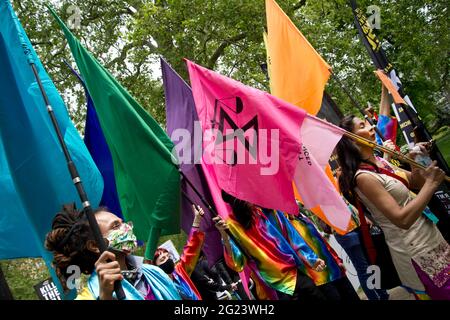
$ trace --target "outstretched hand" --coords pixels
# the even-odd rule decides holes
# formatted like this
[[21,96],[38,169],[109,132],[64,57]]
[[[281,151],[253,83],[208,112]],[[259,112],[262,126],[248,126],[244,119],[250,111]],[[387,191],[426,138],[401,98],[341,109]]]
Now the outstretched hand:
[[193,225],[191,225],[195,228],[199,228],[200,226],[201,219],[202,219],[204,215],[204,211],[202,207],[193,204],[192,206],[192,210],[194,214],[194,218]]

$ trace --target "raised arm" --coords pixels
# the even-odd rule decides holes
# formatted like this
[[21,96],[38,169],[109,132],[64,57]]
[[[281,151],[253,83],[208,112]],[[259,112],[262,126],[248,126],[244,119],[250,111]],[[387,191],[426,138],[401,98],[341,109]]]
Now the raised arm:
[[192,227],[186,244],[183,250],[180,261],[181,266],[186,272],[189,276],[192,273],[198,260],[203,244],[205,236],[204,232],[199,230],[201,220],[204,214],[203,210],[200,206],[196,206],[192,205],[192,209],[194,214],[194,219]]
[[359,174],[356,178],[356,183],[361,192],[365,195],[368,200],[372,203],[394,224],[400,228],[408,230],[420,216],[430,200],[435,191],[443,180],[445,176],[444,172],[436,166],[436,161],[424,171],[425,182],[422,188],[415,198],[403,207],[399,206],[396,200],[389,194],[378,180],[370,174],[366,173]]
[[389,93],[386,87],[382,84],[382,88],[381,95],[379,111],[379,115],[390,116],[390,107],[391,103],[389,95]]
[[246,263],[246,258],[244,254],[232,239],[231,239],[226,231],[228,228],[226,222],[219,217],[212,218],[216,223],[215,225],[221,234],[224,247],[224,256],[226,264],[235,272],[240,272],[243,270]]

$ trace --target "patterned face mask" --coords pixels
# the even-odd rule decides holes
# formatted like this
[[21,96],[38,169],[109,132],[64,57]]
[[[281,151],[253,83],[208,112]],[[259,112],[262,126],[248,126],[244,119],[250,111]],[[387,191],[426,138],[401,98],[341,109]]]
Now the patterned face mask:
[[122,223],[118,229],[113,230],[108,234],[107,239],[109,242],[109,246],[115,250],[128,254],[132,253],[136,249],[137,245],[137,239],[133,232],[133,226],[131,222],[127,223]]

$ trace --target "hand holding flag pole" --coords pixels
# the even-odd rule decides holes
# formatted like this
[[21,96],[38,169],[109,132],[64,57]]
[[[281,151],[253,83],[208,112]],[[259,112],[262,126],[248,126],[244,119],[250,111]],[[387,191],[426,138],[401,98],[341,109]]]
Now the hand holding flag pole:
[[[401,153],[383,146],[379,145],[375,142],[374,142],[338,127],[333,124],[319,118],[315,117],[313,118],[327,125],[335,128],[342,131],[345,136],[351,139],[360,145],[367,146],[388,154],[392,156],[398,160],[409,164],[417,168],[425,170],[426,167],[419,163],[406,156]],[[450,177],[445,176],[445,180],[450,183]],[[314,116],[308,115],[310,118]]]
[[[204,205],[208,208],[213,215],[213,218],[219,216],[215,209],[210,204],[197,189],[187,177],[179,167],[179,171],[182,177],[187,183],[189,186],[195,193],[200,199]],[[192,200],[188,197],[184,191],[183,190],[183,195],[193,204]],[[227,231],[226,229],[227,234],[232,238],[234,238],[228,229]]]
[[[219,216],[217,212],[192,183],[189,179],[179,167],[178,169],[182,177],[187,183],[189,186],[195,193],[200,199],[204,205],[208,208],[213,215],[213,219],[214,218]],[[230,238],[234,240],[236,247],[237,245],[242,253],[242,254],[246,255],[244,250],[240,247],[234,236],[231,233],[229,229],[224,230],[228,235]],[[186,192],[182,190],[182,193],[184,197],[188,199],[188,200],[191,204],[195,204],[186,193]],[[249,258],[248,255],[247,258]]]
[[[94,238],[101,253],[107,250],[107,246],[103,238],[86,193],[77,169],[72,159],[65,142],[51,105],[38,73],[36,66],[33,61],[29,58],[29,62],[35,77],[45,103],[52,123],[57,135],[60,144],[67,162],[69,172],[79,195],[85,213],[94,236]],[[126,297],[121,284],[119,280],[114,283],[114,290],[118,299],[123,301]]]

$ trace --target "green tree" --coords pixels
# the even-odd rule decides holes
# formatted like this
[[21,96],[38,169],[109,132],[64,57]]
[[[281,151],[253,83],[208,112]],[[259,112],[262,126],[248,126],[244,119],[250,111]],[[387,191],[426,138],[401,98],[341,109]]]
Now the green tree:
[[[188,80],[183,58],[187,58],[248,84],[268,91],[268,81],[261,69],[266,60],[262,34],[266,24],[264,0],[70,0],[64,1],[50,0],[63,20],[68,23],[74,19],[73,5],[80,9],[80,28],[73,30],[83,43],[119,80],[155,118],[163,126],[165,122],[164,98],[161,80],[157,78],[159,54],[164,56],[184,78]],[[406,91],[431,131],[450,124],[449,61],[449,39],[448,0],[358,0],[359,7],[365,8],[369,5],[378,5],[381,10],[381,29],[377,31],[389,59],[399,73]],[[347,0],[277,0],[281,6],[316,49],[334,69],[335,73],[346,83],[360,103],[364,105],[368,101],[376,106],[379,100],[380,86],[373,73],[374,68],[353,24],[353,16]],[[69,50],[61,32],[44,5],[44,0],[12,0],[13,6],[42,61],[68,105],[70,114],[81,133],[84,125],[86,111],[83,91],[62,60],[71,61]],[[29,279],[24,280],[25,275],[15,276],[17,270],[33,268],[33,262],[1,262],[16,299],[36,297],[31,286],[48,276],[45,270]],[[355,112],[350,102],[334,80],[330,80],[327,90],[345,112]],[[186,236],[182,234],[174,238],[176,246],[181,249]]]
[[[260,67],[266,60],[262,35],[265,25],[265,13],[264,0],[231,0],[223,1],[201,0],[175,0],[77,1],[73,0],[53,3],[65,21],[69,21],[74,12],[68,12],[69,5],[75,5],[80,8],[81,27],[75,31],[82,41],[128,89],[162,125],[165,121],[164,101],[161,81],[154,75],[159,55],[163,55],[186,80],[187,74],[182,58],[187,58],[258,88],[268,90],[268,82]],[[448,74],[449,68],[447,2],[443,0],[429,1],[359,0],[358,4],[363,9],[370,5],[378,5],[381,10],[381,29],[377,30],[389,59],[400,73],[404,86],[422,117],[435,129],[449,124],[449,89]],[[334,69],[336,74],[352,89],[355,96],[363,106],[367,102],[378,105],[380,85],[373,73],[374,68],[353,24],[353,16],[347,0],[322,1],[290,0],[277,1],[312,44]],[[43,5],[43,1],[14,0],[13,4],[44,63],[66,99],[70,101],[71,113],[80,129],[84,120],[82,91],[61,60],[70,57],[63,37]],[[354,111],[349,101],[335,82],[331,79],[327,89],[344,111]]]

